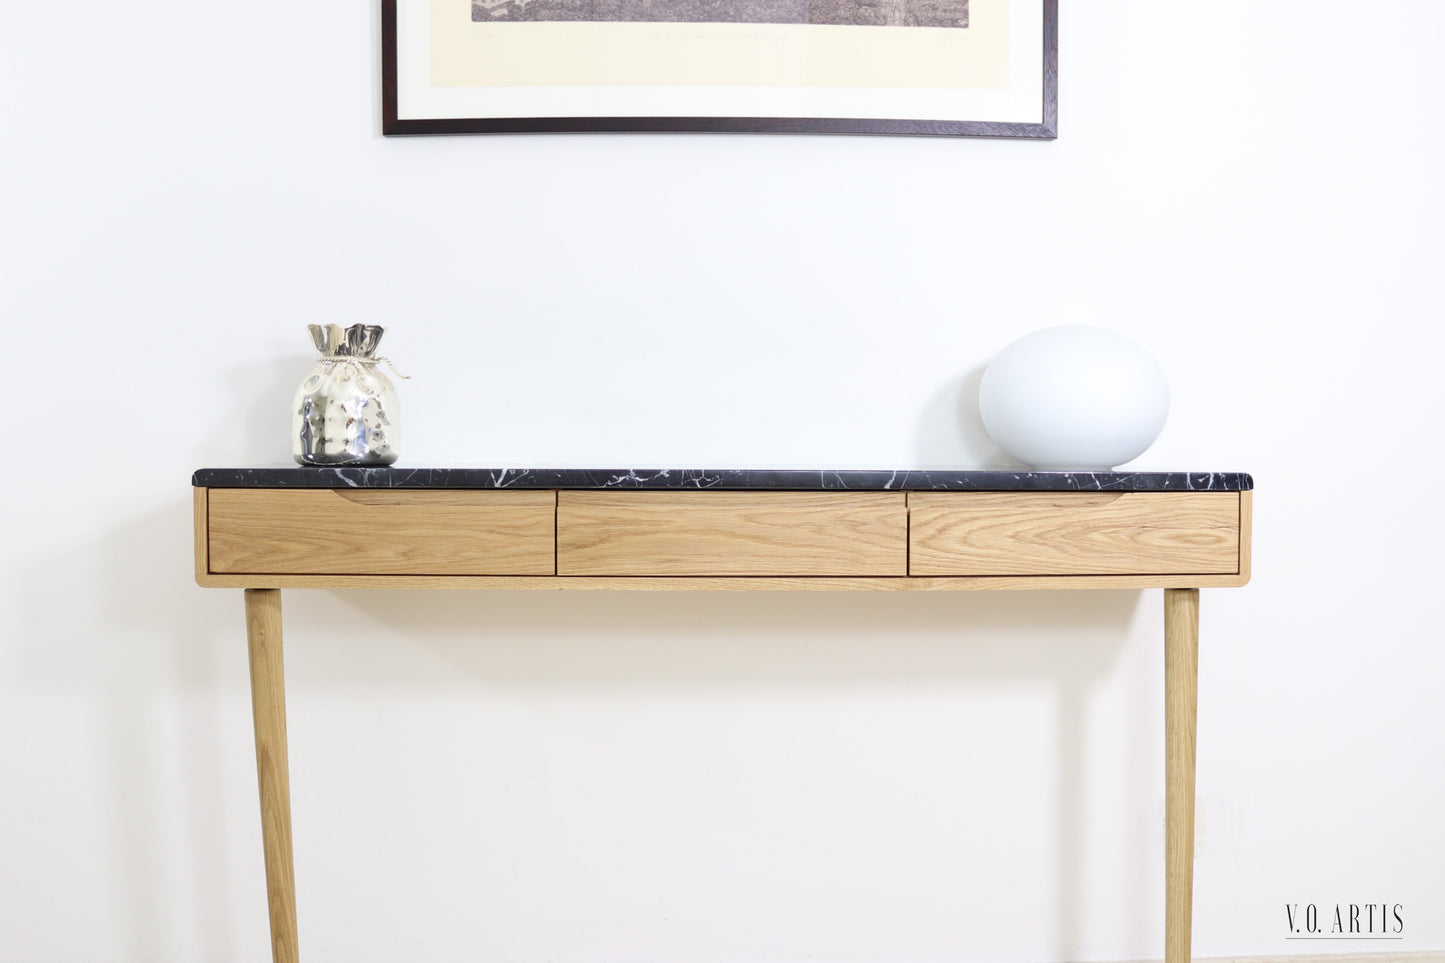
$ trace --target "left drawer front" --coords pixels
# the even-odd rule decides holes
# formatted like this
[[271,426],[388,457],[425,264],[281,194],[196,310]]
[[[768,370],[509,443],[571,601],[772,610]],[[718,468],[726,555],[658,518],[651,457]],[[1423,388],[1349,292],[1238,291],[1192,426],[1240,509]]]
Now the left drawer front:
[[211,489],[208,494],[209,572],[220,574],[484,575],[551,575],[555,573],[555,493],[522,491],[436,491]]

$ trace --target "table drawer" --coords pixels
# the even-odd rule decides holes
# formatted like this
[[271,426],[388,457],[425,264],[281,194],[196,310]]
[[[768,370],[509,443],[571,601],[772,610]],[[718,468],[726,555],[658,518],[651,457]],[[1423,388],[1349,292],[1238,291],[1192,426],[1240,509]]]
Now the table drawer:
[[1240,571],[1240,495],[1234,492],[1061,493],[980,493],[910,493],[910,575],[917,576],[1224,574]]
[[595,492],[562,492],[558,496],[558,575],[571,576],[905,576],[907,566],[907,512],[903,493]]
[[555,493],[548,491],[471,491],[210,489],[207,496],[208,568],[213,574],[552,575],[555,571]]

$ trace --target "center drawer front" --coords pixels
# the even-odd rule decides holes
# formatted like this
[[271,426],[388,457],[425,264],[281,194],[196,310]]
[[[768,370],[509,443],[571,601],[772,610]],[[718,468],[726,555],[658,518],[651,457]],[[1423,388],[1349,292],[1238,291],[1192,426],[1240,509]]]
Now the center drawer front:
[[210,489],[208,498],[209,570],[217,574],[553,575],[555,568],[555,493],[548,491],[451,491]]
[[659,492],[562,492],[558,496],[558,574],[565,576],[905,576],[907,564],[907,511],[903,493]]
[[1150,492],[1146,493],[914,493],[909,496],[911,537],[910,574],[917,576],[1234,574],[1239,570],[1240,500],[1237,492]]

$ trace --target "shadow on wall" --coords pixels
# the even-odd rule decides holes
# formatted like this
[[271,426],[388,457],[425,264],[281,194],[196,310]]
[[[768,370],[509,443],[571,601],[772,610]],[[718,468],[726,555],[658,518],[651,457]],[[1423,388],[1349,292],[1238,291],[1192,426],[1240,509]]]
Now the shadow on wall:
[[[428,654],[428,668],[409,675],[386,645],[348,642],[345,662],[328,657],[322,686],[367,697],[412,686],[435,687],[437,661],[449,667],[447,686],[474,689],[480,699],[496,689],[597,692],[770,686],[817,687],[974,683],[982,679],[1050,678],[1058,690],[1056,837],[1059,841],[1056,900],[1058,957],[1078,957],[1084,812],[1083,737],[1088,691],[1118,655],[1141,594],[1123,591],[1078,593],[809,593],[287,592],[289,624],[306,628],[339,604],[361,623],[385,628]],[[218,757],[237,748],[222,739],[223,711],[245,711],[243,609],[238,591],[198,589],[192,580],[190,502],[179,498],[163,511],[138,518],[35,564],[27,578],[21,622],[28,642],[22,669],[37,688],[71,692],[95,708],[120,856],[112,885],[129,926],[126,957],[163,958],[178,939],[207,957],[224,958],[265,923],[262,905],[246,920],[233,919],[234,896],[224,889],[233,873],[262,875],[259,846],[253,868],[228,866],[224,842],[238,831],[225,820],[235,801],[224,798]],[[295,630],[287,640],[288,660],[309,660],[342,642]],[[194,892],[195,918],[179,919],[164,893]],[[187,855],[179,878],[160,878],[178,835]],[[96,585],[95,611],[76,607],[68,586]],[[174,704],[177,691],[189,705],[183,716],[157,715],[157,706]],[[187,775],[178,782],[165,777],[177,767]]]
[[920,466],[1014,470],[1027,470],[1026,466],[1007,455],[992,441],[982,421],[979,408],[979,388],[988,364],[982,364],[942,384],[928,401],[915,424],[914,458]]
[[[235,801],[223,798],[220,759],[235,746],[223,746],[223,728],[235,725],[221,713],[248,700],[241,598],[235,593],[201,591],[193,582],[192,505],[187,474],[173,478],[174,495],[160,510],[134,511],[119,501],[109,506],[116,523],[57,553],[35,544],[18,595],[19,671],[28,687],[73,701],[76,717],[94,720],[93,740],[104,768],[115,863],[98,862],[74,871],[107,874],[118,920],[124,921],[116,958],[171,959],[178,944],[191,948],[196,958],[230,959],[238,944],[237,932],[251,927],[231,919],[228,882],[245,869],[229,867],[225,843],[237,830],[227,822]],[[202,457],[211,463],[280,464],[289,461],[290,399],[309,365],[300,350],[293,359],[226,368],[221,374],[210,407],[223,414],[202,442]],[[185,916],[165,898],[171,892],[191,893],[193,913]],[[86,497],[112,498],[103,488]],[[56,768],[72,763],[56,758]]]
[[[1083,735],[1088,691],[1118,655],[1141,594],[1121,591],[1077,593],[624,593],[466,592],[286,593],[291,625],[314,625],[319,611],[338,605],[427,652],[432,667],[409,675],[386,644],[352,646],[345,661],[329,659],[321,686],[368,696],[410,686],[435,688],[437,660],[453,669],[447,683],[485,694],[493,689],[595,692],[768,686],[817,687],[968,683],[989,679],[1049,679],[1057,686],[1059,771],[1054,830],[1059,843],[1056,899],[1058,958],[1078,958],[1084,812]],[[236,721],[222,717],[246,702],[245,649],[240,592],[198,589],[192,578],[192,505],[180,477],[176,499],[49,556],[39,554],[26,577],[18,620],[26,641],[20,669],[34,688],[70,695],[91,710],[104,758],[119,858],[110,884],[128,927],[124,957],[161,958],[183,943],[205,958],[225,958],[266,924],[263,904],[244,920],[234,919],[226,881],[249,872],[262,879],[259,845],[253,867],[231,867],[224,843],[236,835],[217,760],[237,749],[222,736]],[[220,425],[205,454],[253,464],[280,463],[289,455],[275,441],[289,430],[288,396],[306,366],[299,360],[228,371],[231,398],[255,398],[241,418]],[[918,448],[931,462],[998,465],[1002,460],[977,419],[978,368],[941,388],[919,421]],[[310,659],[339,643],[300,630],[288,637],[288,659]],[[195,893],[192,917],[179,919],[168,892]],[[1148,892],[1148,862],[1140,864],[1136,895]],[[1148,827],[1142,827],[1135,851],[1148,850]],[[94,594],[77,600],[75,585],[94,586]]]
[[217,406],[222,411],[239,413],[226,418],[216,425],[203,447],[203,457],[208,463],[194,468],[214,467],[294,465],[289,442],[292,426],[291,402],[313,363],[302,347],[290,359],[228,367],[222,375],[225,402]]
[[[76,872],[105,874],[118,919],[124,921],[116,959],[168,959],[179,942],[200,948],[202,958],[226,958],[236,943],[226,884],[231,878],[224,844],[231,801],[223,798],[217,760],[222,757],[222,711],[242,696],[245,677],[244,644],[226,649],[217,644],[234,640],[240,600],[201,592],[194,584],[190,559],[191,511],[189,500],[178,498],[164,509],[96,533],[59,555],[36,554],[23,579],[16,618],[20,627],[19,669],[28,688],[56,694],[74,703],[76,717],[91,720],[111,817],[108,828],[117,861],[107,864],[104,853]],[[182,919],[166,894],[181,891],[194,894],[195,917]],[[183,781],[166,777],[184,771]],[[57,768],[71,763],[55,758]]]
[[[1054,835],[1058,842],[1055,903],[1057,959],[1080,958],[1084,836],[1089,817],[1085,807],[1084,742],[1089,691],[1117,658],[1143,592],[815,593],[802,592],[334,593],[336,601],[427,653],[416,676],[398,675],[394,660],[373,667],[349,658],[342,686],[435,687],[438,676],[480,692],[573,691],[586,698],[609,692],[750,690],[771,686],[795,689],[918,685],[931,690],[954,679],[962,690],[982,680],[1050,679],[1058,694]],[[1145,932],[1151,862],[1141,857],[1129,882],[1130,933]],[[1149,853],[1154,827],[1142,823],[1131,831],[1131,852]],[[1135,759],[1149,750],[1152,720],[1138,719]],[[1152,793],[1136,763],[1133,795],[1146,800]]]
[[[1083,830],[1087,822],[1083,799],[1084,716],[1089,686],[1105,662],[1070,648],[1066,641],[1059,650],[1033,642],[1008,651],[1001,663],[992,666],[974,661],[984,655],[976,652],[962,657],[970,676],[1001,669],[1007,674],[1050,673],[1058,679],[1059,705],[1058,739],[1060,796],[1056,805],[1056,828],[1059,844],[1056,901],[1056,957],[1077,960],[1082,953],[1080,928]],[[919,466],[1026,471],[1030,468],[1005,453],[991,438],[982,420],[979,401],[981,384],[988,366],[985,362],[943,383],[929,399],[915,423],[914,458]],[[1085,629],[1092,615],[1107,622],[1108,598],[1121,595],[1136,598],[1139,593],[1046,593],[1022,593],[1031,600],[1022,603],[1010,593],[988,593],[961,603],[972,611],[959,612],[960,633],[989,624],[983,613],[997,616],[990,629],[1023,634],[1046,627]],[[1143,908],[1155,882],[1144,877],[1147,867],[1135,861],[1125,905]],[[1139,826],[1132,832],[1133,852],[1146,852],[1152,837],[1150,827]],[[1135,765],[1134,798],[1147,799],[1158,790],[1145,784],[1140,767]],[[1135,910],[1129,927],[1135,934],[1146,929],[1142,912]],[[1154,720],[1137,719],[1137,733],[1154,732]],[[1111,623],[1121,637],[1127,618]],[[916,611],[903,616],[911,625],[918,622]],[[1145,743],[1134,746],[1137,759],[1146,751]],[[970,645],[953,651],[956,655],[974,647]]]

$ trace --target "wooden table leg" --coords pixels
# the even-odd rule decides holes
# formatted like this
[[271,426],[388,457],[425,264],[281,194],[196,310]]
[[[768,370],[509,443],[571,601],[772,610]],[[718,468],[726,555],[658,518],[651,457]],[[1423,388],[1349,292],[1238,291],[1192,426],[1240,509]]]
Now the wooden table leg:
[[1166,837],[1166,963],[1189,963],[1191,956],[1192,888],[1194,832],[1199,591],[1195,589],[1165,589]]
[[255,740],[273,959],[275,963],[298,963],[298,955],[288,769],[280,593],[277,589],[246,589],[245,600]]

